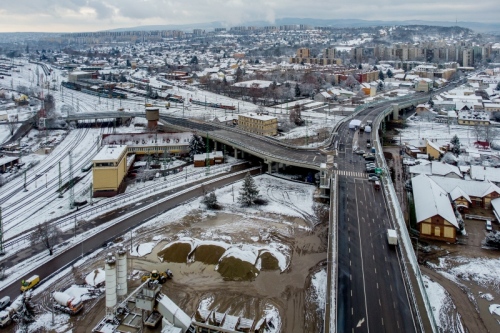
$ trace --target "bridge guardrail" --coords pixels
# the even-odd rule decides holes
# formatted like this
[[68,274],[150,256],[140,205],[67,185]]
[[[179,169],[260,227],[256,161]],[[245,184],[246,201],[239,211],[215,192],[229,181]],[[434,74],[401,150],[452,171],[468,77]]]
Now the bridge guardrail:
[[[414,252],[408,231],[404,219],[391,178],[388,176],[382,177],[382,181],[390,209],[391,216],[397,227],[398,233],[403,244],[403,248],[407,258],[412,267],[415,274],[418,285],[423,298],[425,307],[430,321],[433,333],[439,332],[425,288],[416,256]],[[380,123],[385,116],[393,111],[390,107],[376,117],[375,124],[376,129],[377,127],[375,144],[377,149],[377,161],[385,170],[389,170],[386,163],[379,137],[378,130]],[[416,303],[415,295],[408,275],[408,271],[404,259],[402,263],[408,287],[412,296],[417,317],[422,330],[424,331],[422,319]],[[423,100],[427,100],[427,98],[416,99],[419,103]]]

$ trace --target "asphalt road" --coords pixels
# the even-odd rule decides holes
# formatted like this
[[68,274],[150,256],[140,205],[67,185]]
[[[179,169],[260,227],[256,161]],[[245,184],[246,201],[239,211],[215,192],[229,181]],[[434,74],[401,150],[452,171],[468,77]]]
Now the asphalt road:
[[244,149],[251,153],[263,155],[271,157],[277,157],[284,161],[293,161],[318,166],[322,163],[326,163],[326,157],[320,153],[317,149],[300,149],[287,146],[275,140],[257,135],[253,135],[229,128],[223,129],[208,123],[173,117],[161,116],[161,119],[173,125],[180,126],[198,132],[210,132],[208,136],[219,137],[225,139],[234,144],[235,148]]
[[[39,275],[42,281],[58,270],[72,264],[83,256],[91,253],[110,240],[125,233],[129,230],[158,215],[203,194],[203,190],[199,186],[194,186],[191,190],[130,217],[104,230],[90,238],[60,253],[56,250],[52,259],[24,276],[19,276],[19,279],[8,285],[0,291],[1,296],[10,296],[12,300],[19,295],[20,280],[28,278],[34,274]],[[241,173],[223,178],[205,186],[205,190],[209,191],[212,189],[218,188],[244,178],[246,173]],[[93,224],[96,225],[109,221],[124,213],[122,208],[101,218],[95,220]],[[18,254],[16,258],[27,257],[23,260],[29,260],[29,254],[33,252],[31,248]],[[258,174],[261,170],[252,170],[251,174]]]
[[[338,155],[335,160],[337,164],[339,184],[338,201],[338,283],[337,306],[337,332],[417,332],[402,274],[400,262],[401,258],[396,248],[387,244],[386,231],[392,227],[382,190],[375,190],[372,182],[368,181],[364,173],[365,161],[361,156],[353,153],[353,145],[366,150],[366,139],[374,140],[371,134],[350,130],[345,122],[339,129],[334,141],[338,142]],[[356,119],[364,121],[373,120],[388,104],[360,112]]]

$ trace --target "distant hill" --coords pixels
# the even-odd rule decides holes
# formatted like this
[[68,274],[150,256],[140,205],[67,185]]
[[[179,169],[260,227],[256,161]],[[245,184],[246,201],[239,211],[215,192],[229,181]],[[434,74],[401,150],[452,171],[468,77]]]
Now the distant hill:
[[[486,33],[500,34],[500,23],[488,23],[470,22],[434,21],[415,20],[399,21],[366,20],[354,19],[324,19],[302,18],[281,18],[272,23],[265,21],[258,21],[246,22],[239,25],[246,26],[259,26],[300,24],[311,25],[315,27],[339,27],[337,28],[380,26],[403,25],[418,25],[441,26],[458,26],[468,28],[477,32]],[[125,28],[113,29],[107,31],[140,31],[163,30],[171,30],[192,31],[192,29],[201,29],[212,30],[216,28],[228,28],[232,26],[224,22],[216,22],[176,25],[154,25],[140,26]]]

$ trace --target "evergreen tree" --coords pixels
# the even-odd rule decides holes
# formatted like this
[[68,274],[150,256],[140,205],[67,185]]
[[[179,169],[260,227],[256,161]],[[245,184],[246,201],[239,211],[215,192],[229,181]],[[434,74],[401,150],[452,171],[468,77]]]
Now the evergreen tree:
[[389,68],[386,73],[386,74],[388,78],[392,78],[393,76],[393,74],[391,70]]
[[247,173],[244,179],[243,185],[241,189],[239,194],[238,201],[241,205],[246,206],[251,206],[259,196],[259,191],[253,179],[250,174],[251,173]]
[[486,237],[485,240],[485,245],[495,248],[500,249],[500,233],[499,231],[495,231],[493,232],[489,232]]
[[217,200],[217,198],[214,192],[209,192],[211,193],[206,194],[203,199],[203,203],[210,209],[218,209],[219,207]]
[[126,65],[127,67],[131,67],[131,63],[129,59],[126,60]]
[[450,142],[453,146],[451,148],[452,153],[456,156],[460,155],[460,150],[461,146],[460,141],[457,135],[454,135]]
[[381,69],[379,72],[379,79],[383,81],[385,78],[384,74],[383,73]]
[[380,83],[379,81],[378,87],[379,92],[380,91],[384,90],[384,85],[382,81]]
[[241,68],[239,67],[238,67],[235,74],[236,74],[236,82],[241,82],[243,78],[243,72]]
[[362,70],[363,68],[362,64],[359,64],[358,67],[359,70]]
[[500,82],[499,82],[496,87],[496,90],[499,91],[500,91]]
[[301,95],[301,91],[299,86],[298,83],[296,83],[295,88],[295,97],[300,97]]
[[434,103],[431,97],[428,102],[428,103],[432,109],[434,107]]
[[205,153],[205,144],[202,137],[198,135],[194,134],[193,135],[189,143],[189,155],[192,159],[195,154],[198,154]]
[[198,59],[196,55],[194,56],[193,56],[190,62],[192,64],[198,64]]

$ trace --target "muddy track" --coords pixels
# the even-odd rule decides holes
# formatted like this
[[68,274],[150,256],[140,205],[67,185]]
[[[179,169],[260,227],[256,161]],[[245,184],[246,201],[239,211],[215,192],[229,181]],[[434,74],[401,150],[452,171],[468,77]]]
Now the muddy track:
[[476,305],[472,303],[468,296],[467,292],[463,290],[455,283],[447,279],[437,272],[425,266],[420,266],[421,271],[440,284],[449,293],[458,312],[461,316],[463,325],[467,332],[490,332],[485,325],[477,310]]

